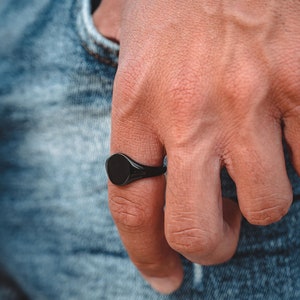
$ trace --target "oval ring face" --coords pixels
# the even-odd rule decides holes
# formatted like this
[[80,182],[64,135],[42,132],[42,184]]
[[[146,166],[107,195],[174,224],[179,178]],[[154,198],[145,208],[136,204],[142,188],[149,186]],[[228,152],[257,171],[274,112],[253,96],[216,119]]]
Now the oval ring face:
[[107,159],[106,164],[106,170],[109,178],[112,183],[116,185],[124,185],[129,181],[131,173],[131,165],[129,161],[124,155],[120,154],[115,154],[113,155]]
[[116,153],[109,157],[106,162],[106,170],[109,178],[112,183],[116,185],[122,186],[128,184],[132,182],[140,179],[162,175],[166,172],[167,168],[165,165],[159,166],[147,166],[139,163],[133,160],[125,154],[121,153]]

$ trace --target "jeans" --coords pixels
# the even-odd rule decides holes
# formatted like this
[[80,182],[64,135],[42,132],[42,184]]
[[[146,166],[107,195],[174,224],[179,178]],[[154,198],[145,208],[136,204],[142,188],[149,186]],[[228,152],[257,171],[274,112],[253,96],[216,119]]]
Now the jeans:
[[[163,296],[153,291],[141,277],[128,258],[108,209],[106,179],[104,163],[109,154],[110,114],[113,81],[118,63],[118,45],[104,38],[94,28],[91,17],[91,6],[89,0],[66,0],[62,1],[40,0],[15,1],[1,0],[0,5],[0,227],[0,299],[85,299],[89,300],[180,299],[300,299],[300,180],[293,170],[287,158],[287,168],[293,187],[295,200],[287,216],[277,223],[266,227],[254,226],[243,220],[240,240],[236,254],[229,262],[217,266],[205,267],[194,264],[182,258],[185,271],[184,281],[181,288],[171,295]],[[234,184],[224,170],[222,176],[222,188],[224,196],[236,198]]]

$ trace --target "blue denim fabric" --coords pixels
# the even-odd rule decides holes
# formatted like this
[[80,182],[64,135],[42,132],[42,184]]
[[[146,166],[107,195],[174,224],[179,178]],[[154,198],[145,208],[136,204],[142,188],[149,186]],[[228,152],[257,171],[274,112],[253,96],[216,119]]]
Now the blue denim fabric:
[[[300,299],[300,201],[295,201],[289,213],[281,222],[265,227],[253,226],[244,221],[237,253],[231,261],[220,266],[206,267],[195,265],[184,259],[185,276],[183,286],[172,295],[166,296],[159,295],[148,286],[131,263],[121,243],[107,206],[107,194],[104,162],[109,153],[111,95],[113,81],[118,61],[118,46],[100,35],[92,25],[89,0],[66,0],[62,1],[40,0],[15,1],[1,0],[0,5],[0,226],[0,299],[85,299],[89,300],[180,299]],[[235,198],[234,184],[224,172],[222,178],[223,194]],[[288,163],[288,169],[296,199],[300,194],[300,180]]]

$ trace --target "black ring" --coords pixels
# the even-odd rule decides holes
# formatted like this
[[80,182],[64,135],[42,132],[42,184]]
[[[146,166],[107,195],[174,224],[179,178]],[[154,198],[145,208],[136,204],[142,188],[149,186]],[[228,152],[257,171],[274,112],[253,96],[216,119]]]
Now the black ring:
[[161,166],[157,167],[151,166],[146,166],[136,162],[126,155],[122,153],[117,153],[109,157],[106,161],[106,171],[111,182],[116,185],[123,186],[128,184],[134,181],[139,179],[157,176],[164,174],[167,170],[166,166]]

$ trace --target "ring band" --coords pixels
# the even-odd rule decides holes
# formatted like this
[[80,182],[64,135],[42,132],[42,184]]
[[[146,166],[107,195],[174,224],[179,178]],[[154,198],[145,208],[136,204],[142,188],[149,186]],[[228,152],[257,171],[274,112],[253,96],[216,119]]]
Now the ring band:
[[166,172],[167,168],[166,166],[159,166],[159,167],[143,165],[133,160],[125,154],[121,153],[116,153],[109,157],[106,161],[106,171],[109,178],[112,183],[119,186],[123,186],[128,184],[136,180],[162,175]]

